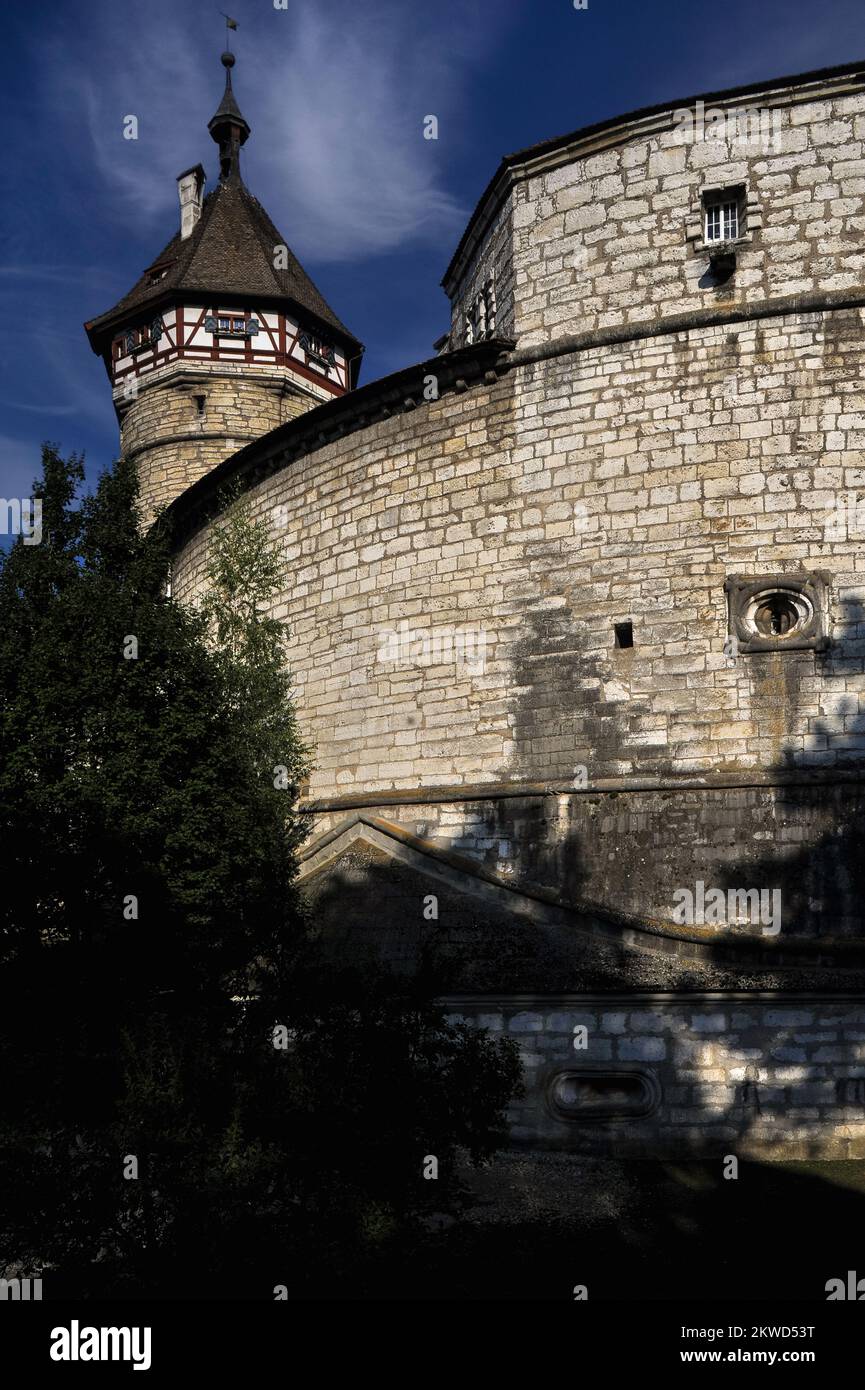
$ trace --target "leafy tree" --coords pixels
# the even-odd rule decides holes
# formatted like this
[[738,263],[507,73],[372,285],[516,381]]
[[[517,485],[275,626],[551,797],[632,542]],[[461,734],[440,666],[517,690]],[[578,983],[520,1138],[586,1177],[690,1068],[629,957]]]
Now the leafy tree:
[[[37,547],[16,543],[0,565],[0,844],[7,880],[0,904],[0,966],[5,987],[0,1027],[5,1082],[0,1091],[0,1250],[8,1271],[46,1270],[56,1293],[270,1297],[277,1283],[296,1293],[335,1289],[418,1238],[429,1211],[462,1209],[455,1162],[462,1147],[479,1161],[501,1142],[503,1111],[518,1075],[511,1050],[450,1022],[431,1001],[433,980],[396,981],[382,970],[329,964],[320,954],[295,885],[296,851],[305,831],[296,796],[309,764],[291,705],[282,628],[265,611],[280,578],[279,555],[237,498],[214,533],[208,563],[210,592],[198,612],[165,597],[168,559],[158,530],[140,532],[135,471],[122,461],[78,504],[83,463],[44,446],[43,539]],[[422,1177],[426,1154],[439,1161],[438,1182]]]

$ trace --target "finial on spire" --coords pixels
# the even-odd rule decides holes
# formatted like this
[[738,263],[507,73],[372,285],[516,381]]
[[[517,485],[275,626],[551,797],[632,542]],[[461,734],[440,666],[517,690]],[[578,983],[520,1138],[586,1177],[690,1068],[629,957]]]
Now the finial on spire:
[[[219,145],[220,157],[220,180],[225,181],[233,176],[240,177],[239,157],[241,148],[250,134],[250,127],[241,114],[232,90],[231,70],[235,63],[235,56],[228,46],[221,56],[221,61],[226,70],[226,86],[220,105],[207,127],[212,137]],[[230,30],[237,28],[237,22],[226,15],[227,43]]]

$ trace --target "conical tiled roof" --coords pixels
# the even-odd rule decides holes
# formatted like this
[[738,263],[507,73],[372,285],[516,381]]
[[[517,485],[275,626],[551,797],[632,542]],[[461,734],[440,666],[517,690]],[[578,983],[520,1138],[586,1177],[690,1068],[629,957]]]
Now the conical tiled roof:
[[[130,313],[161,301],[171,292],[202,293],[226,298],[287,298],[354,343],[358,343],[323,298],[257,199],[248,190],[237,175],[219,184],[204,200],[201,215],[190,236],[182,240],[179,230],[131,290],[114,307],[86,324],[91,338]],[[284,270],[274,267],[275,247],[286,246]]]
[[[242,300],[286,299],[336,332],[351,345],[362,347],[325,301],[257,199],[246,189],[239,172],[239,151],[250,129],[239,109],[231,87],[232,53],[221,55],[226,71],[226,84],[222,102],[207,128],[220,147],[220,184],[205,198],[198,221],[184,240],[179,230],[134,286],[114,307],[85,324],[94,352],[103,350],[105,334],[137,311],[161,304],[182,292],[184,296],[200,294],[224,302],[235,297]],[[276,247],[285,248],[277,258]]]

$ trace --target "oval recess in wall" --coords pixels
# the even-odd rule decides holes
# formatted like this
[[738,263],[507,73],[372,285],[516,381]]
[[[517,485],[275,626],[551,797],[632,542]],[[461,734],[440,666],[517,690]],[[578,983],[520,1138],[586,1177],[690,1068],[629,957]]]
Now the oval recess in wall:
[[655,1076],[648,1071],[578,1068],[568,1068],[553,1073],[547,1082],[546,1095],[548,1107],[555,1118],[568,1122],[578,1122],[625,1118],[637,1118],[651,1114],[657,1108],[661,1097],[660,1086]]
[[829,644],[828,599],[832,577],[822,570],[811,573],[781,574],[754,576],[730,575],[725,583],[728,600],[728,633],[736,638],[738,653],[812,650],[825,651]]

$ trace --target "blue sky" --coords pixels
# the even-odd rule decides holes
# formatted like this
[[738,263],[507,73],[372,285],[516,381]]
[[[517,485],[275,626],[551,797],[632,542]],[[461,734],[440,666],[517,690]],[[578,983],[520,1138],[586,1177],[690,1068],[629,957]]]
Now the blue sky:
[[[243,155],[244,176],[338,315],[367,346],[362,383],[424,358],[449,320],[440,280],[467,218],[504,153],[640,106],[865,58],[865,2],[858,0],[593,0],[579,12],[571,0],[291,0],[283,11],[270,0],[222,0],[237,20],[235,92],[253,132]],[[104,368],[90,350],[81,324],[114,304],[173,234],[178,220],[175,175],[201,159],[214,186],[217,151],[205,128],[220,99],[224,73],[219,61],[225,32],[219,4],[203,0],[4,0],[4,196],[0,205],[0,496],[29,495],[43,438],[86,453],[90,481],[117,455],[118,433]],[[439,140],[423,139],[423,119],[438,116]],[[126,115],[139,118],[138,141],[122,138]]]

